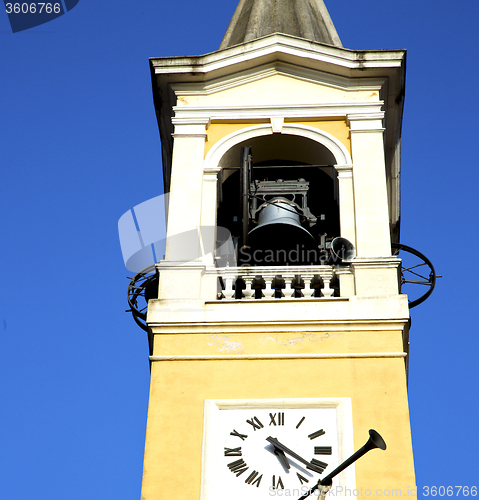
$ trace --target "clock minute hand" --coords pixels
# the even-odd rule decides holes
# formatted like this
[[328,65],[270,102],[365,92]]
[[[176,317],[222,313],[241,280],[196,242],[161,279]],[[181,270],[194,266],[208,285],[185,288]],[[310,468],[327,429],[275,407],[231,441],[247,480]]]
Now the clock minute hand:
[[270,436],[266,440],[272,444],[276,448],[283,451],[302,463],[306,465],[309,469],[319,473],[323,472],[308,461],[304,459],[291,450],[281,443],[276,439]]

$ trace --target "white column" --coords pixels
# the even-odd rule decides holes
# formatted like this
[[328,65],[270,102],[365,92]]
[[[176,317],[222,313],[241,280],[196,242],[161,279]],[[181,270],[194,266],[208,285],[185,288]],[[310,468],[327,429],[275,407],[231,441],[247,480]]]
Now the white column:
[[355,216],[352,165],[336,165],[335,168],[337,172],[338,178],[339,203],[340,225],[340,235],[350,241],[355,247],[356,245]]
[[347,115],[350,128],[353,168],[353,176],[357,254],[358,258],[369,257],[387,257],[391,255],[390,243],[389,222],[383,135],[384,130],[382,124],[384,113]]
[[175,127],[172,164],[167,233],[166,261],[187,262],[196,259],[200,256],[200,247],[198,233],[198,229],[201,224],[203,177],[203,169],[207,120],[199,120],[195,122],[173,119]]
[[[191,301],[200,300],[202,292],[202,279],[207,265],[199,261],[201,249],[199,233],[203,182],[203,171],[207,120],[186,120],[175,118],[172,121],[175,126],[172,163],[167,232],[167,240],[165,258],[158,266],[160,274],[159,291],[159,299],[166,301],[175,301],[187,299]],[[212,293],[216,294],[216,287]]]
[[[216,265],[215,260],[217,229],[216,225],[217,215],[217,178],[220,167],[214,168],[204,169],[202,181],[202,189],[200,221],[200,257],[202,262],[207,266],[212,267]],[[213,274],[209,274],[202,277],[201,292],[201,296],[206,300],[210,300],[217,293],[218,281],[218,277]]]
[[200,222],[201,227],[207,229],[201,233],[202,240],[201,243],[203,254],[202,261],[208,265],[214,265],[214,255],[216,239],[217,204],[217,195],[218,191],[217,180],[218,174],[221,169],[218,167],[214,168],[204,169],[202,183],[201,215]]

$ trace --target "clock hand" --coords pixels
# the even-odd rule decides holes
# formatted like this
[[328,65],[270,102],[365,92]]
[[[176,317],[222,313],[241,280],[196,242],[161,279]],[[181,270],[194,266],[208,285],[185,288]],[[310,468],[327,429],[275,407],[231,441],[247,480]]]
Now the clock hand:
[[267,440],[269,442],[276,448],[283,451],[283,452],[288,454],[297,460],[301,462],[306,465],[309,469],[319,473],[323,471],[308,461],[304,459],[291,450],[281,443],[276,439],[272,437],[268,437]]
[[274,453],[278,458],[279,460],[286,469],[290,469],[290,465],[288,460],[286,456],[285,455],[284,451],[274,446]]

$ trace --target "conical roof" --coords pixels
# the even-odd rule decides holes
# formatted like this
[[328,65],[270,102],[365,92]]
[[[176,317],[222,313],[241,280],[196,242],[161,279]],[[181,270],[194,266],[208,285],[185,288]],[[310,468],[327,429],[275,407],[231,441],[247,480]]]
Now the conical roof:
[[287,34],[321,43],[343,47],[323,0],[240,0],[220,46],[221,49],[240,44],[275,33]]

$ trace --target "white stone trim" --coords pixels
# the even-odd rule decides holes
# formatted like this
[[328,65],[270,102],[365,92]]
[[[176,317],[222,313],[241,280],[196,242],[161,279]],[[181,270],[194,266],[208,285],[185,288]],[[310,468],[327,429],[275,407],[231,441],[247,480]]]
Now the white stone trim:
[[375,269],[382,268],[392,268],[396,269],[400,265],[401,261],[398,257],[382,257],[364,258],[360,258],[356,257],[351,263],[352,268]]
[[357,113],[348,115],[347,119],[350,126],[354,126],[355,123],[364,121],[373,120],[382,120],[384,117],[385,113],[383,112],[377,112],[379,113],[369,114],[363,114]]
[[231,399],[205,400],[205,406],[213,405],[221,409],[232,409],[269,408],[273,407],[278,409],[297,408],[338,407],[344,405],[351,407],[351,398],[336,398],[300,398],[244,399]]
[[[371,300],[361,301],[361,306],[351,304],[351,298],[345,297],[313,299],[293,299],[267,300],[236,300],[195,301],[191,300],[169,301],[151,300],[148,312],[148,325],[154,334],[196,333],[245,334],[260,333],[264,334],[275,333],[295,334],[300,333],[336,333],[382,331],[402,331],[409,321],[406,295],[400,295],[402,311],[398,312],[393,308],[389,317],[378,317],[377,314],[386,314],[390,311],[386,305],[386,311],[366,304]],[[293,306],[296,317],[292,318],[282,314]],[[260,311],[265,320],[257,319]]]
[[218,174],[222,171],[220,167],[205,167],[203,171],[204,171],[204,180],[208,182],[216,182],[218,178]]
[[374,92],[379,92],[385,84],[385,78],[362,78],[360,79],[337,75],[318,70],[290,64],[282,62],[277,61],[258,67],[256,66],[240,72],[235,76],[227,75],[205,82],[204,81],[185,84],[186,83],[175,83],[170,86],[177,96],[204,96],[231,89],[263,79],[278,75],[292,78],[310,83],[323,85],[327,87],[347,92],[367,91]]
[[201,137],[206,138],[206,131],[210,123],[210,119],[207,117],[193,117],[178,117],[172,118],[172,123],[174,126],[174,133],[171,135],[174,137]]
[[352,130],[350,130],[350,136],[354,134],[363,133],[379,132],[383,133],[385,130],[385,128],[374,128],[370,129]]
[[150,361],[205,361],[228,360],[265,360],[288,359],[328,359],[381,358],[405,358],[408,354],[404,352],[371,352],[369,353],[326,353],[304,354],[249,354],[227,355],[155,355],[149,356]]
[[196,116],[198,117],[173,117],[171,120],[173,125],[197,125],[202,126],[206,128],[208,128],[210,124],[210,119],[206,117]]
[[363,51],[361,59],[357,57],[357,52],[349,50],[317,43],[282,34],[274,34],[250,42],[200,56],[168,58],[151,58],[150,60],[155,74],[174,74],[193,73],[202,74],[221,70],[234,65],[244,66],[252,61],[264,59],[278,60],[280,53],[284,62],[293,62],[296,58],[305,59],[312,65],[324,69],[331,65],[341,68],[346,75],[348,70],[355,70],[362,73],[366,69],[400,69],[403,63],[405,50],[387,50]]
[[385,114],[383,111],[378,113],[372,113],[366,114],[362,113],[354,114],[347,114],[347,122],[349,126],[350,130],[350,134],[356,133],[358,132],[362,133],[377,132],[384,132],[383,122]]
[[348,178],[352,177],[353,173],[352,168],[353,170],[353,165],[335,165],[334,167],[337,172],[338,178]]
[[181,119],[183,123],[190,123],[196,120],[226,120],[230,119],[241,120],[268,120],[272,118],[284,118],[295,119],[314,118],[318,119],[325,118],[341,118],[346,119],[347,116],[359,114],[364,115],[377,115],[385,102],[381,101],[374,102],[355,102],[325,103],[298,105],[291,105],[287,104],[266,106],[260,105],[238,106],[207,106],[203,107],[195,106],[174,106],[175,120]]
[[271,117],[270,119],[273,133],[282,133],[283,128],[284,124],[284,117],[282,116],[280,117]]
[[202,134],[188,133],[179,133],[177,134],[172,134],[170,135],[174,138],[201,138],[205,139],[207,136],[207,134],[206,133]]
[[205,137],[207,136],[206,132],[205,125],[189,124],[180,124],[182,125],[175,124],[175,131],[172,137],[186,136]]
[[[328,133],[313,127],[291,123],[284,123],[282,133],[286,135],[294,135],[308,138],[323,145],[332,153],[336,160],[336,163],[342,165],[352,165],[351,157],[345,146],[333,136]],[[223,156],[233,147],[237,144],[256,137],[269,135],[273,133],[271,124],[262,124],[248,127],[234,132],[221,139],[210,150],[206,156],[204,164],[205,168],[213,168],[218,166]]]
[[163,260],[155,264],[155,266],[158,272],[169,271],[201,271],[202,275],[206,272],[207,265],[201,262],[189,261],[171,261]]

